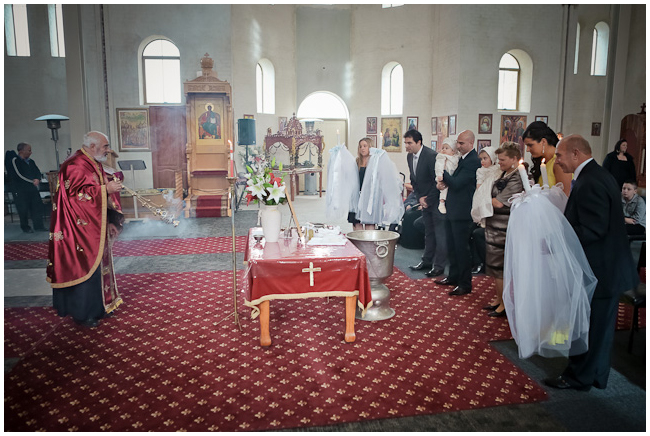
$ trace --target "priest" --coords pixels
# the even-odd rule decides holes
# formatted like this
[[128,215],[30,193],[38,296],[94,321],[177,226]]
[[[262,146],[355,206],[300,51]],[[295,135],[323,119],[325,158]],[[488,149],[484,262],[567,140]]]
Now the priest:
[[100,319],[108,315],[121,304],[114,276],[111,245],[121,230],[124,219],[121,210],[118,193],[121,189],[121,182],[117,179],[109,181],[102,165],[111,151],[106,134],[92,130],[84,136],[83,146],[65,161],[60,167],[54,199],[49,239],[49,256],[47,268],[47,280],[53,288],[53,304],[60,317],[71,315],[76,323],[89,327],[97,327]]

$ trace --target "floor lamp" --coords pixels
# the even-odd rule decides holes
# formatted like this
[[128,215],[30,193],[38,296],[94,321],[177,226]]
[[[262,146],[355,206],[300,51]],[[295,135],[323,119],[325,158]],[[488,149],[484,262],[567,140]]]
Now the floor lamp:
[[60,165],[59,155],[57,146],[58,136],[58,130],[61,126],[61,120],[69,120],[69,118],[65,116],[53,114],[49,114],[34,119],[37,121],[47,121],[47,127],[51,130],[52,134],[52,138],[51,138],[54,142],[57,167],[58,172]]

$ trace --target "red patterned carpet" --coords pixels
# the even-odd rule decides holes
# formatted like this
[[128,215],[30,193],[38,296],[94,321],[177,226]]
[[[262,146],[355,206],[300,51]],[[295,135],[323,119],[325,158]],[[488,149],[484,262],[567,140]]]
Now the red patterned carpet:
[[[168,239],[136,240],[119,240],[115,243],[114,256],[118,257],[133,256],[187,255],[194,254],[229,253],[232,249],[232,237],[204,237],[202,238]],[[43,242],[35,243],[4,243],[5,261],[48,259],[48,243]],[[244,252],[247,236],[236,236],[236,252]]]
[[25,332],[37,332],[19,309],[5,309],[5,349],[29,350],[13,370],[5,376],[5,431],[148,431],[263,430],[312,426],[391,417],[410,416],[545,400],[545,391],[487,343],[492,337],[509,335],[506,319],[487,318],[479,306],[490,298],[489,280],[477,278],[473,295],[451,300],[442,288],[425,288],[432,280],[413,281],[397,270],[386,284],[393,290],[391,304],[398,314],[392,319],[380,322],[356,321],[357,342],[350,344],[343,342],[344,304],[343,298],[276,301],[271,303],[271,330],[273,345],[266,349],[259,346],[259,322],[249,318],[249,310],[240,306],[243,331],[239,332],[230,318],[217,326],[213,325],[232,311],[229,272],[138,274],[117,276],[126,303],[98,329],[84,329],[66,318],[35,346],[7,344]]

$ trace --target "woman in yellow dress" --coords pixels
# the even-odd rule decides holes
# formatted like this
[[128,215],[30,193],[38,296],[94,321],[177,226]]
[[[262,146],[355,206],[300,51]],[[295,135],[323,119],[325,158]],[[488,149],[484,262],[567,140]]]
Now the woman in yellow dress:
[[543,182],[543,178],[541,172],[542,159],[544,159],[548,180],[549,188],[560,182],[563,184],[563,190],[568,197],[571,187],[572,174],[565,173],[559,166],[555,164],[555,154],[556,146],[559,140],[554,131],[543,122],[539,121],[535,121],[528,126],[522,136],[525,146],[532,157],[533,165],[531,172],[536,183],[542,186]]

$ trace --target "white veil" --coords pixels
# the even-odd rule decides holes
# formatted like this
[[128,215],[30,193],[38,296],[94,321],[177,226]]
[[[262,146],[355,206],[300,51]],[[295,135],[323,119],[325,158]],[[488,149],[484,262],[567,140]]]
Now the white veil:
[[342,220],[347,218],[349,212],[357,213],[357,208],[359,197],[359,172],[355,159],[344,144],[340,144],[329,150],[330,156],[328,166],[326,200],[326,216],[328,220]]
[[559,209],[561,213],[564,213],[565,208],[568,201],[568,197],[565,193],[563,189],[563,183],[560,182],[553,186],[549,189],[547,188],[542,191],[542,194],[545,194],[551,203],[555,205]]
[[399,223],[404,213],[404,207],[402,197],[403,184],[396,167],[385,151],[375,148],[370,148],[370,155],[359,199],[357,218],[361,223],[385,225]]
[[504,289],[503,298],[512,334],[519,348],[519,356],[524,359],[535,353],[545,357],[576,355],[587,351],[590,313],[590,304],[597,282],[574,230],[557,207],[556,208],[537,184],[527,193],[518,194],[511,199],[512,207],[507,230],[504,270]]

